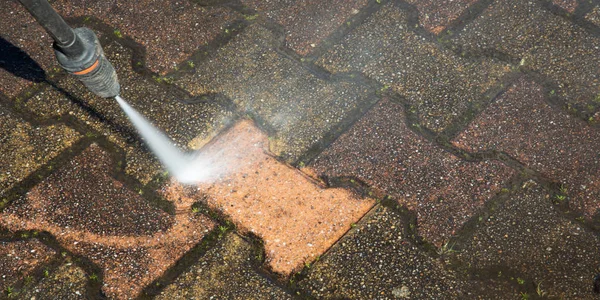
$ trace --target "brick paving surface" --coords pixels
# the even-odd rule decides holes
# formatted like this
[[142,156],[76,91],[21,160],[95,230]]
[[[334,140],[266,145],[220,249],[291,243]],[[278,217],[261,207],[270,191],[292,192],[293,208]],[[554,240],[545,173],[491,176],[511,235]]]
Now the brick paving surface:
[[206,8],[195,5],[189,1],[166,1],[148,0],[131,2],[127,1],[66,1],[55,1],[53,4],[56,10],[66,17],[95,17],[115,28],[113,33],[116,37],[129,36],[144,47],[147,52],[147,64],[151,70],[160,73],[166,73],[191,55],[195,50],[216,38],[238,15],[229,9],[222,7]]
[[235,234],[230,234],[223,239],[220,244],[211,249],[205,256],[194,264],[190,269],[162,291],[161,295],[156,299],[205,299],[216,298],[239,299],[292,299],[291,295],[267,280],[254,270],[252,261],[255,260],[251,244]]
[[123,98],[170,138],[190,159],[186,170],[205,174],[196,184],[182,184],[158,162],[114,100],[97,98],[56,65],[49,37],[16,0],[0,2],[0,299],[430,299],[598,299],[600,295],[600,78],[600,4],[596,1],[554,0],[516,1],[461,0],[447,1],[338,0],[334,1],[177,0],[111,1],[54,0],[49,2],[74,26],[94,29],[118,74]]
[[12,97],[16,95],[34,83],[43,81],[58,65],[55,60],[53,51],[40,51],[40,49],[46,48],[53,42],[49,35],[36,23],[34,18],[16,1],[3,1],[0,5],[0,10],[3,16],[0,22],[0,30],[2,34],[0,37],[0,50],[2,53],[2,58],[0,58],[0,79],[2,83],[0,86],[0,91],[6,95]]
[[491,59],[476,60],[464,58],[419,35],[412,31],[408,12],[389,3],[348,35],[317,62],[328,70],[335,73],[342,72],[359,71],[389,87],[407,99],[417,112],[425,126],[436,131],[443,130],[464,113],[471,104],[480,100],[485,92],[494,87],[510,69],[505,63]]
[[556,88],[555,93],[563,97],[567,102],[580,105],[579,110],[594,111],[599,106],[595,100],[600,91],[600,80],[597,67],[600,63],[600,39],[595,34],[543,9],[538,1],[521,1],[517,2],[501,1],[491,5],[478,17],[466,26],[463,32],[457,34],[456,42],[471,50],[478,51],[483,51],[491,49],[510,55],[521,60],[520,64],[525,68],[542,74],[555,82]]
[[592,299],[596,298],[589,293],[591,289],[589,279],[594,277],[600,258],[598,252],[600,241],[597,234],[589,231],[582,225],[566,219],[556,210],[548,200],[549,194],[536,183],[531,180],[502,201],[486,216],[480,221],[476,229],[466,240],[464,244],[457,244],[460,250],[457,256],[475,269],[502,265],[509,267],[517,281],[522,280],[520,284],[539,285],[547,297],[563,298]]
[[302,55],[308,54],[314,48],[325,38],[346,22],[350,17],[359,13],[360,9],[367,4],[368,0],[346,0],[324,1],[313,0],[307,1],[272,1],[250,0],[242,0],[241,2],[265,16],[284,26],[286,34],[286,45]]
[[304,68],[299,62],[292,60],[276,50],[278,46],[276,33],[258,25],[252,25],[207,60],[197,64],[197,68],[205,71],[187,74],[176,80],[176,84],[196,95],[211,93],[222,93],[233,100],[242,111],[252,115],[275,132],[275,141],[270,145],[273,152],[291,161],[296,160],[328,134],[336,129],[339,123],[347,120],[354,112],[366,104],[376,101],[370,94],[374,92],[370,87],[340,80],[324,80]]
[[545,102],[542,88],[534,82],[522,78],[508,89],[506,93],[500,97],[493,103],[467,128],[453,141],[456,145],[474,152],[488,150],[504,151],[534,169],[562,184],[570,198],[569,207],[590,217],[600,211],[600,159],[597,148],[600,143],[600,130],[590,127],[583,121],[570,116],[565,112],[552,107]]
[[5,291],[21,278],[28,276],[37,268],[38,268],[50,260],[55,253],[54,251],[38,241],[39,240],[31,239],[33,240],[13,241],[4,241],[0,242],[0,253],[2,253],[0,264],[2,268],[2,275],[0,278],[0,288]]
[[4,107],[0,106],[0,131],[2,135],[2,144],[0,144],[0,157],[3,163],[0,166],[0,195],[6,192],[6,190],[18,183],[44,164],[77,141],[82,136],[74,130],[62,124],[58,124],[45,126],[35,126],[27,122]]
[[515,172],[497,162],[465,162],[410,131],[404,122],[404,112],[401,105],[383,100],[325,151],[310,165],[319,175],[328,177],[355,176],[372,186],[383,190],[417,213],[419,233],[440,247],[464,222],[469,220],[473,213],[495,194]]
[[[196,190],[182,195],[194,199],[204,199],[208,205],[225,213],[242,229],[256,234],[263,239],[269,266],[274,272],[288,274],[301,268],[305,262],[309,262],[325,251],[351,227],[373,204],[373,199],[362,199],[343,189],[324,189],[296,170],[278,161],[267,153],[268,138],[249,122],[243,122],[238,124],[205,149],[205,153],[215,160],[216,172],[225,172],[213,183],[200,185]],[[170,192],[179,195],[177,186],[173,186]]]
[[414,0],[408,0],[407,2],[415,6],[419,12],[419,18],[420,24],[428,30],[436,34],[440,33],[443,30],[452,22],[456,20],[460,15],[470,8],[471,5],[477,2],[476,0],[444,1],[436,1],[428,0],[424,1]]
[[88,277],[83,269],[82,269],[71,262],[66,262],[54,270],[48,271],[48,275],[43,277],[39,282],[28,284],[27,283],[17,295],[23,299],[44,299],[48,298],[61,299],[87,299],[86,291],[88,282]]

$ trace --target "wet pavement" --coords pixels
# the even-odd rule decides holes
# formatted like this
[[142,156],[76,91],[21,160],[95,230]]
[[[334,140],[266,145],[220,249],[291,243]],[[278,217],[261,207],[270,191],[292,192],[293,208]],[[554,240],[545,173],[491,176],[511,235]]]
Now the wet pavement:
[[169,136],[181,150],[202,152],[213,168],[209,181],[193,185],[179,185],[151,154],[114,100],[97,98],[57,66],[51,50],[51,39],[15,0],[0,2],[0,299],[596,299],[600,299],[600,1],[574,0],[493,1],[489,0],[423,1],[404,0],[268,1],[240,0],[50,1],[72,26],[94,29],[119,76],[123,98]]

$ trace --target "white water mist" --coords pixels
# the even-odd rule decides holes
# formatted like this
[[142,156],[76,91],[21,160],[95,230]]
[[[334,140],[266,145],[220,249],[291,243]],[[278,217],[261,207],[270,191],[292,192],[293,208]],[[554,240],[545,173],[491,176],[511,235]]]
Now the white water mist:
[[199,154],[191,155],[183,152],[175,146],[173,141],[153,125],[123,99],[119,96],[114,97],[129,118],[150,149],[173,176],[181,183],[190,184],[206,181],[214,177],[215,167],[212,160]]

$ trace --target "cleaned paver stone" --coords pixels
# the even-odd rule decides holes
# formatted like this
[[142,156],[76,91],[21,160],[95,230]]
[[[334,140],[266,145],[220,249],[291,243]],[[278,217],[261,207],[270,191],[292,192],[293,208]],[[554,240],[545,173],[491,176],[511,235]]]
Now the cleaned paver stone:
[[174,282],[165,288],[157,298],[166,300],[175,299],[238,299],[242,300],[251,299],[292,299],[292,297],[260,275],[255,272],[252,264],[253,256],[252,246],[236,234],[227,234],[218,245],[210,250],[184,273],[177,278]]
[[[121,96],[156,126],[167,134],[181,149],[192,149],[201,146],[199,142],[214,136],[219,129],[227,123],[232,114],[217,102],[206,102],[191,104],[185,104],[162,86],[153,81],[132,71],[131,62],[131,51],[115,43],[103,46],[108,59],[116,68],[121,86]],[[66,77],[58,85],[73,96],[76,100],[70,100],[63,93],[51,88],[37,94],[26,103],[26,107],[34,114],[42,118],[58,118],[65,115],[71,115],[79,119],[119,146],[126,152],[127,160],[126,172],[145,184],[163,169],[153,155],[130,140],[138,134],[115,100],[101,98],[91,93],[78,81],[71,77]]]
[[499,85],[502,77],[511,70],[508,65],[491,59],[475,60],[462,57],[412,32],[409,24],[407,12],[390,3],[372,16],[363,24],[349,34],[316,62],[332,73],[359,71],[383,84],[390,87],[408,100],[425,126],[436,131],[442,131],[459,118],[474,102],[480,101],[486,91]]
[[438,34],[446,28],[450,23],[454,21],[473,4],[477,2],[477,0],[441,0],[443,1],[435,0],[407,0],[405,1],[415,6],[419,12],[419,18],[420,24],[428,30],[436,34]]
[[0,18],[0,57],[0,91],[11,98],[18,94],[35,82],[43,81],[48,73],[52,73],[54,69],[58,67],[51,47],[52,39],[35,20],[24,8],[21,4],[16,1],[0,1],[0,12],[2,12],[2,18]]
[[53,7],[65,17],[72,17],[89,16],[97,18],[115,28],[114,34],[116,37],[129,36],[146,48],[147,54],[147,65],[152,71],[164,74],[186,59],[200,47],[210,42],[223,32],[227,26],[241,16],[225,7],[203,7],[196,5],[191,1],[183,1],[171,0],[167,1],[155,0],[126,1],[78,0],[58,0],[53,2]]
[[457,146],[473,152],[496,150],[505,152],[531,168],[562,184],[564,191],[569,197],[569,207],[589,218],[596,214],[600,208],[600,158],[598,154],[598,148],[600,144],[600,129],[588,126],[584,121],[574,118],[562,110],[552,107],[544,101],[543,89],[534,82],[522,78],[507,90],[507,92],[497,99],[476,118],[453,142]]
[[481,220],[474,231],[465,238],[465,242],[456,244],[458,258],[474,269],[495,268],[501,266],[510,270],[513,277],[523,285],[538,286],[548,298],[577,299],[597,299],[598,295],[593,293],[593,279],[600,264],[600,239],[597,234],[589,231],[580,224],[567,220],[554,208],[548,192],[532,181],[528,181],[522,187],[510,194],[495,206],[486,217]]
[[252,232],[264,240],[267,265],[276,273],[287,275],[298,270],[324,252],[375,204],[373,199],[362,199],[347,190],[336,188],[325,189],[299,171],[279,161],[268,152],[268,138],[249,121],[241,121],[202,150],[205,156],[214,157],[213,168],[223,174],[213,183],[200,184],[196,187],[186,189],[176,184],[167,187],[170,193],[179,197],[193,199],[205,202],[211,207],[220,211],[231,218],[240,230]]
[[351,82],[323,80],[307,70],[302,65],[277,51],[278,41],[275,33],[259,25],[251,25],[229,43],[205,61],[198,63],[195,74],[185,75],[175,81],[177,85],[195,95],[210,93],[223,93],[235,103],[239,109],[255,116],[275,131],[271,148],[272,152],[288,161],[295,161],[331,131],[336,129],[339,123],[355,115],[357,109],[375,101],[372,90],[366,86]]
[[439,247],[472,216],[474,212],[499,191],[503,185],[515,172],[498,162],[465,162],[412,132],[406,127],[403,106],[384,100],[379,103],[351,128],[308,165],[320,176],[331,177],[356,177],[369,185],[380,189],[394,197],[401,203],[417,213],[418,233]]
[[0,105],[0,162],[0,195],[28,176],[37,169],[58,155],[82,137],[74,130],[64,125],[60,124],[45,126],[34,126],[12,113],[4,107]]
[[49,270],[48,275],[41,278],[40,282],[27,284],[20,290],[18,295],[20,299],[88,299],[86,288],[88,281],[88,277],[84,271],[71,262],[66,262],[54,270]]
[[33,271],[49,261],[54,256],[55,252],[53,249],[47,247],[36,239],[13,241],[0,241],[0,269],[2,273],[0,277],[0,288],[4,296],[6,289],[21,279],[27,276]]
[[136,192],[130,190],[108,174],[112,164],[110,156],[98,146],[92,145],[78,156],[66,164],[35,187],[23,197],[12,202],[0,215],[0,223],[11,231],[26,230],[44,230],[54,235],[60,244],[74,253],[84,256],[99,266],[104,271],[104,284],[102,289],[109,297],[119,299],[134,297],[148,284],[158,277],[199,241],[215,225],[212,221],[202,215],[191,213],[191,203],[174,203],[178,213],[173,216],[153,207]]
[[284,26],[286,34],[286,45],[302,55],[309,54],[313,48],[334,31],[353,15],[357,14],[361,8],[367,4],[368,0],[346,0],[322,1],[318,0],[296,1],[292,0],[276,1],[250,0],[241,0],[242,3],[252,8],[265,15],[276,22]]
[[580,109],[593,112],[600,104],[594,101],[600,92],[600,74],[597,69],[600,64],[600,39],[584,29],[573,23],[542,8],[539,1],[497,1],[492,4],[462,31],[456,35],[454,42],[462,45],[466,49],[477,51],[485,51],[491,49],[522,59],[520,63],[524,68],[540,73],[555,82],[557,86],[556,94],[565,98],[568,102],[579,105]]

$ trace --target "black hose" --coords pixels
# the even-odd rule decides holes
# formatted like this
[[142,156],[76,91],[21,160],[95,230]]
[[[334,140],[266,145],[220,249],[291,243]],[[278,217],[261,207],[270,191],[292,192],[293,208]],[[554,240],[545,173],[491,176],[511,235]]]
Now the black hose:
[[47,0],[18,0],[31,14],[37,21],[48,33],[52,37],[56,44],[57,48],[67,56],[77,56],[83,52],[83,45],[71,28],[63,19],[50,5]]

